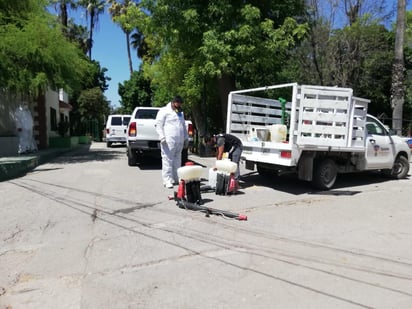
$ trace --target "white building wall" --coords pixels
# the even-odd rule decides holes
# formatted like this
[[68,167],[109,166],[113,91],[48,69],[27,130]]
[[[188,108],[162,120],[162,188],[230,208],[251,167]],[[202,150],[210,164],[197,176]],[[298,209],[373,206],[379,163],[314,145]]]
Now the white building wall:
[[46,106],[46,116],[47,136],[47,140],[51,137],[57,137],[59,136],[57,128],[54,130],[52,129],[52,125],[51,118],[52,120],[51,112],[51,108],[53,108],[56,112],[56,124],[57,126],[60,120],[59,117],[60,117],[59,106],[59,93],[55,91],[48,89],[46,92],[45,96]]
[[[57,90],[59,91],[55,91],[48,88],[45,98],[46,102],[47,134],[47,141],[51,137],[59,137],[58,126],[59,122],[65,119],[61,119],[61,113],[69,122],[69,115],[70,111],[66,108],[62,109],[60,107],[59,101],[66,102],[64,103],[69,103],[69,98],[67,93],[62,89]],[[54,130],[52,127],[52,122],[51,107],[56,111],[56,127]]]
[[65,102],[65,103],[69,103],[69,99],[68,94],[63,90],[65,89],[59,89],[59,100]]

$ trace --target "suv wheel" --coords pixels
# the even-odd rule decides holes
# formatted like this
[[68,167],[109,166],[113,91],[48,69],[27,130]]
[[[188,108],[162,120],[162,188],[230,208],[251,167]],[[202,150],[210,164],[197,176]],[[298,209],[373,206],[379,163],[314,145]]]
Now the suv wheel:
[[127,152],[128,160],[128,166],[135,166],[137,163],[137,153],[135,151],[131,151],[129,148]]

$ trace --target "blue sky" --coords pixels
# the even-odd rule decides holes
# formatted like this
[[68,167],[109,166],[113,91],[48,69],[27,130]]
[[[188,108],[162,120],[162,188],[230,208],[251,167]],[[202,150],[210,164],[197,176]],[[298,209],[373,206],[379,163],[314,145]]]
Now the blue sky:
[[[119,26],[113,23],[109,14],[106,9],[104,14],[100,15],[98,24],[93,34],[93,40],[92,59],[99,61],[101,66],[107,68],[106,76],[110,77],[109,88],[105,93],[105,95],[110,102],[112,107],[119,107],[120,96],[118,94],[118,84],[128,80],[130,76],[126,47],[125,35]],[[87,21],[83,11],[78,10],[77,12],[70,11],[68,16],[78,15],[75,17],[76,23],[86,26],[87,25]],[[132,48],[132,59],[134,71],[138,68],[139,63],[135,52]]]
[[[107,76],[111,77],[111,81],[109,81],[109,88],[105,93],[105,95],[111,103],[111,106],[118,107],[120,98],[118,94],[118,84],[122,83],[130,78],[126,46],[125,34],[123,32],[120,27],[113,23],[109,14],[106,12],[99,17],[99,23],[94,33],[94,40],[92,52],[92,58],[100,62],[100,65],[108,69],[106,73]],[[138,68],[138,60],[136,55],[136,51],[132,49],[132,59],[134,71]]]

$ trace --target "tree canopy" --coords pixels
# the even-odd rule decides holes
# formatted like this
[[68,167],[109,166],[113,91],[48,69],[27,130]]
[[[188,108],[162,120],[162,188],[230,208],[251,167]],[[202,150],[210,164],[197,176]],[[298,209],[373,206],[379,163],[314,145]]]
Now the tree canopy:
[[152,91],[149,80],[143,76],[143,72],[139,71],[132,72],[131,78],[123,83],[124,84],[119,84],[118,92],[122,99],[122,107],[121,111],[127,114],[131,114],[133,110],[136,106],[152,106]]
[[135,14],[135,25],[143,36],[148,47],[148,58],[143,57],[143,72],[151,81],[154,93],[153,105],[163,105],[176,93],[183,95],[187,101],[186,107],[191,109],[193,118],[207,119],[201,104],[207,101],[212,106],[212,101],[219,101],[220,119],[215,119],[220,126],[224,122],[228,92],[235,88],[272,82],[279,72],[288,50],[294,47],[307,31],[306,25],[300,23],[293,17],[303,13],[304,1],[209,1],[205,2],[173,0],[150,1],[142,1]]
[[143,64],[140,70],[150,82],[153,93],[152,105],[163,105],[176,93],[186,97],[185,107],[202,133],[211,128],[224,128],[227,93],[233,89],[249,88],[285,82],[292,82],[349,87],[353,88],[355,95],[371,98],[370,113],[390,115],[391,68],[394,54],[394,31],[387,28],[387,20],[395,12],[387,7],[384,1],[357,0],[353,1],[345,0],[323,3],[317,0],[307,1],[232,1],[226,0],[202,2],[192,0],[143,0],[128,10],[123,19],[129,27],[136,27],[137,46]]
[[[108,89],[107,81],[111,79],[106,76],[107,68],[101,68],[98,62],[89,60],[84,53],[88,51],[84,45],[85,30],[66,17],[67,12],[63,12],[69,4],[78,4],[74,1],[64,0],[28,0],[12,1],[0,0],[0,87],[15,95],[21,95],[33,99],[42,94],[49,88],[56,90],[62,87],[70,96],[70,102],[73,106],[71,117],[72,134],[85,134],[79,128],[83,127],[81,122],[93,116],[100,124],[110,111],[108,102],[104,95],[104,91]],[[59,17],[57,18],[48,12],[48,8],[51,3],[60,5]]]
[[[121,26],[125,33],[126,44],[136,49],[140,64],[138,71],[133,71],[130,51],[128,55],[131,78],[119,86],[122,110],[129,113],[136,105],[163,105],[178,93],[184,97],[186,114],[191,117],[202,136],[209,130],[219,130],[225,127],[227,96],[230,90],[290,82],[353,87],[355,95],[371,99],[370,112],[376,115],[391,113],[391,82],[396,28],[388,28],[388,18],[394,11],[388,10],[383,0],[341,0],[321,5],[322,1],[286,0],[252,0],[248,1],[216,0],[206,1],[184,0],[110,0],[106,2],[99,0],[26,0],[14,1],[0,0],[0,85],[14,90],[36,92],[48,86],[70,88],[75,107],[80,108],[77,101],[83,90],[99,88],[103,95],[107,87],[107,70],[84,56],[90,51],[93,27],[105,5],[109,5],[114,22]],[[405,115],[411,119],[411,79],[410,75],[411,31],[407,26],[405,34],[404,58],[406,69]],[[83,5],[92,18],[89,31],[74,23],[63,11],[70,5]],[[57,20],[47,13],[46,7],[50,2],[59,5],[61,15]],[[340,25],[335,17],[340,14],[342,19]]]
[[79,49],[65,38],[59,26],[54,19],[45,9],[46,1],[26,0],[12,2],[4,0],[0,1],[0,72],[0,85],[11,90],[23,93],[36,93],[43,90],[48,86],[53,88],[78,89],[81,81],[90,68],[90,64]]

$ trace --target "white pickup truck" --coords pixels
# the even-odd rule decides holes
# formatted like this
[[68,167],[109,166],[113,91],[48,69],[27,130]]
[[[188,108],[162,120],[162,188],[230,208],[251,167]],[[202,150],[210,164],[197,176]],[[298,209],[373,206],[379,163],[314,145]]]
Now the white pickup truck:
[[279,174],[287,172],[297,172],[299,179],[312,182],[317,189],[329,189],[333,187],[338,173],[378,170],[386,175],[396,179],[406,177],[409,171],[410,151],[406,142],[397,136],[391,135],[390,131],[376,118],[367,114],[368,100],[353,96],[353,89],[345,88],[301,85],[291,83],[258,88],[234,91],[229,94],[226,132],[237,136],[242,140],[243,146],[242,158],[246,163],[246,168],[252,170],[256,168],[260,175]]
[[[161,107],[136,107],[133,112],[127,129],[127,134],[126,138],[127,146],[128,166],[134,166],[146,155],[151,155],[160,156],[160,144],[159,137],[156,131],[156,116]],[[193,134],[194,134],[192,122],[190,120],[186,120],[186,125],[189,136],[189,146],[193,141]],[[182,157],[187,159],[187,149],[183,150]]]

